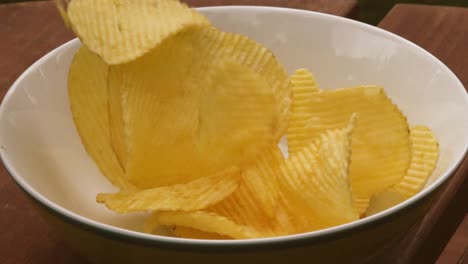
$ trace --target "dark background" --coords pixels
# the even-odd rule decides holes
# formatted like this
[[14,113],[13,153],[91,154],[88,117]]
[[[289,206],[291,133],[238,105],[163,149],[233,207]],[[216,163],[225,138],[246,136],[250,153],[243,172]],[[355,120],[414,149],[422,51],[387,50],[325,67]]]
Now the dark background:
[[[356,18],[364,22],[376,25],[395,4],[400,3],[416,3],[423,4],[440,5],[459,6],[463,6],[468,7],[468,0],[358,0],[359,6],[358,14]],[[21,2],[27,0],[0,0],[0,4],[2,3]]]

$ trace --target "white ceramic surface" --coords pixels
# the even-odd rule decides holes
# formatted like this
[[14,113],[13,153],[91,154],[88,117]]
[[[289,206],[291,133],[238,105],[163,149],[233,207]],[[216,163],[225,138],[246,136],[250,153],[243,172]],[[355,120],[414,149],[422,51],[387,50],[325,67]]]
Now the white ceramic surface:
[[[424,124],[431,128],[440,142],[440,162],[429,184],[422,192],[406,202],[386,211],[356,222],[325,230],[281,238],[274,238],[245,241],[188,241],[184,243],[220,243],[229,244],[271,242],[299,237],[315,237],[370,223],[402,208],[428,194],[448,178],[462,158],[468,145],[468,97],[461,83],[451,71],[433,56],[410,42],[380,29],[339,17],[310,12],[289,9],[246,7],[201,8],[215,25],[224,30],[244,34],[258,41],[271,49],[290,72],[301,67],[309,68],[315,75],[322,88],[334,88],[364,84],[375,84],[382,85],[407,116],[411,124]],[[168,241],[183,241],[179,239],[160,237],[136,232],[145,214],[123,216],[107,211],[104,206],[95,202],[95,195],[99,192],[110,192],[115,190],[101,174],[82,146],[71,117],[66,88],[67,73],[72,58],[80,44],[77,39],[63,45],[45,56],[33,65],[14,83],[0,107],[0,132],[1,158],[14,179],[29,193],[41,202],[59,213],[92,226],[119,233],[151,240]]]

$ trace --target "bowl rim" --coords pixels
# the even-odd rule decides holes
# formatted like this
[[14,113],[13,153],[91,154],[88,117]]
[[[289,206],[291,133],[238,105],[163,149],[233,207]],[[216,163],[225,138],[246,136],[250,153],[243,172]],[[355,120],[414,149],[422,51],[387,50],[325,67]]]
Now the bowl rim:
[[[466,155],[468,148],[468,142],[464,147],[464,153],[455,164],[445,170],[443,174],[426,188],[411,198],[391,208],[368,217],[356,221],[325,229],[304,233],[285,236],[239,240],[208,240],[167,237],[143,233],[109,225],[87,218],[56,204],[31,187],[20,175],[11,164],[8,155],[1,149],[0,158],[10,175],[25,193],[51,213],[60,217],[70,223],[78,225],[85,229],[93,231],[110,237],[153,246],[192,250],[208,250],[216,247],[216,251],[224,250],[269,249],[277,247],[286,247],[326,240],[348,233],[357,231],[378,223],[389,221],[425,199],[452,176]],[[454,89],[460,89],[465,90],[464,86],[454,73],[443,63],[429,52],[410,41],[395,34],[368,24],[342,17],[306,10],[277,7],[255,6],[219,6],[215,7],[196,8],[202,11],[232,10],[237,12],[246,10],[263,11],[284,12],[299,15],[314,16],[320,19],[349,23],[354,26],[368,31],[388,39],[392,39],[421,53],[434,62],[444,71],[448,73],[455,81]],[[75,38],[59,46],[42,57],[25,70],[10,87],[0,105],[0,121],[6,112],[5,108],[22,80],[49,58],[61,53],[61,51],[75,45],[79,45],[79,40]],[[466,92],[464,97],[466,105],[468,105],[468,96]]]

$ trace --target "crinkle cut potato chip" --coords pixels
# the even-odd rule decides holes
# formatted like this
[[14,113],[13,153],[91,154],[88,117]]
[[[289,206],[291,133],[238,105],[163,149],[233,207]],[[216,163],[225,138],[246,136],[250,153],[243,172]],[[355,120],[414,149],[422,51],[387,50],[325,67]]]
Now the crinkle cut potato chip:
[[176,0],[72,0],[69,4],[67,10],[67,16],[74,32],[89,49],[102,57],[107,64],[120,64],[129,62],[134,60],[151,50],[169,36],[187,27],[201,25],[209,26],[209,22],[206,17]]
[[[213,28],[199,27],[184,30],[166,40],[151,52],[139,59],[128,64],[112,66],[109,75],[109,91],[120,93],[124,131],[115,134],[124,134],[128,158],[125,168],[131,182],[142,188],[148,188],[186,182],[215,172],[228,166],[243,166],[253,162],[254,158],[275,141],[278,131],[278,114],[288,111],[283,109],[288,98],[279,102],[278,94],[286,95],[289,88],[287,75],[282,81],[266,78],[263,71],[274,72],[284,70],[264,48],[239,38],[233,38],[239,43],[247,43],[242,51],[244,55],[245,64],[236,60],[236,56],[242,57],[227,46],[229,35]],[[157,176],[147,172],[158,172]],[[110,95],[111,99],[120,96]],[[111,109],[110,114],[118,112]],[[247,52],[250,48],[253,55]],[[262,59],[257,61],[257,55]]]
[[413,126],[410,130],[411,152],[411,163],[405,175],[398,184],[394,185],[390,189],[403,194],[407,198],[411,197],[421,190],[429,177],[436,167],[439,156],[439,147],[438,142],[433,133],[428,127],[422,126]]
[[290,113],[291,99],[292,94],[290,84],[290,79],[283,65],[279,62],[271,51],[257,42],[242,35],[223,32],[209,31],[207,32],[215,39],[218,45],[219,52],[244,66],[249,68],[264,78],[273,91],[277,104],[277,121],[275,124],[275,139],[279,140],[287,130]]
[[156,221],[162,225],[173,226],[188,227],[205,232],[218,234],[236,239],[247,239],[259,237],[255,230],[246,226],[239,225],[227,218],[212,212],[200,211],[194,212],[159,212],[154,215]]
[[277,180],[277,176],[279,172],[279,165],[284,161],[284,157],[279,148],[274,145],[266,150],[259,156],[254,164],[245,168],[243,171],[243,179],[242,183],[247,188],[252,195],[258,207],[260,207],[268,216],[273,217],[275,215],[280,192]]
[[103,175],[113,184],[123,190],[132,189],[133,187],[128,181],[122,169],[119,164],[116,156],[110,143],[110,130],[108,126],[108,95],[106,83],[108,67],[99,56],[93,53],[84,46],[82,46],[75,55],[71,64],[68,77],[68,90],[69,100],[74,122],[80,136],[82,142],[89,155],[93,158]]
[[123,98],[120,92],[121,87],[117,86],[113,86],[107,85],[108,93],[108,110],[109,126],[111,139],[111,143],[118,160],[125,173],[128,157],[127,159],[128,152],[125,134],[125,127],[123,117],[122,103],[121,102]]
[[[153,234],[198,239],[244,239],[279,236],[313,231],[347,223],[380,211],[405,200],[419,191],[436,166],[439,153],[437,141],[431,131],[423,126],[416,126],[409,130],[406,118],[379,86],[363,86],[321,91],[312,73],[300,68],[291,77],[269,49],[244,36],[223,32],[211,26],[207,18],[177,0],[72,0],[67,8],[63,0],[54,0],[63,19],[79,37],[83,45],[75,56],[70,68],[68,84],[70,104],[74,121],[84,146],[101,171],[121,191],[110,194],[99,194],[95,200],[116,213],[151,212],[143,231]],[[287,150],[284,156],[278,146],[280,139],[287,140]]]
[[[335,129],[345,126],[351,113],[357,113],[359,117],[353,134],[350,173],[354,197],[370,197],[374,194],[382,191],[399,181],[405,173],[409,165],[410,155],[409,128],[405,117],[386,95],[382,88],[374,86],[361,86],[332,90],[323,90],[310,95],[310,102],[307,108],[296,108],[302,113],[292,113],[291,116],[301,116],[303,120],[310,120],[304,124],[303,130],[293,130],[288,132],[288,137],[303,138],[301,134],[308,133],[310,139],[304,138],[304,144],[309,140],[319,134],[330,129]],[[292,79],[299,78],[304,75],[303,70],[293,75]],[[293,91],[305,88],[293,83]],[[315,89],[312,85],[309,89]],[[304,85],[304,81],[299,84]]]
[[301,149],[301,151],[290,156],[286,162],[280,166],[282,173],[278,179],[285,192],[284,196],[287,200],[287,205],[290,206],[292,211],[302,214],[307,217],[310,222],[309,231],[325,228],[350,222],[359,219],[359,218],[353,206],[352,197],[348,172],[351,153],[351,139],[354,127],[356,116],[353,114],[347,127],[340,129],[329,130],[319,135],[310,143]]
[[175,236],[178,237],[182,238],[201,239],[223,240],[233,239],[231,237],[214,233],[207,232],[201,231],[200,230],[188,227],[179,226],[175,226],[173,231]]
[[[283,189],[275,188],[268,191],[277,192],[275,199],[277,204],[273,218],[267,214],[259,203],[255,193],[245,182],[245,176],[236,192],[219,203],[204,210],[217,216],[223,217],[237,226],[245,227],[255,233],[257,237],[267,237],[305,232],[344,223],[359,219],[353,208],[348,175],[348,167],[350,151],[350,139],[355,117],[353,117],[348,127],[340,130],[329,131],[323,134],[307,147],[287,160],[283,158],[277,147],[263,154],[261,165],[255,166],[270,167],[270,174],[275,177],[279,177],[281,184],[290,185]],[[197,225],[191,225],[190,227],[211,233],[220,233],[217,227],[204,222],[197,222]],[[157,223],[167,225],[181,225],[173,220]],[[183,215],[184,221],[192,217],[194,213]],[[291,199],[291,192],[301,197]],[[242,238],[231,234],[221,233],[236,238]]]
[[409,198],[419,192],[436,167],[439,156],[439,148],[437,140],[432,132],[428,127],[422,126],[413,126],[410,130],[411,150],[412,156],[410,165],[404,177],[397,183],[384,192],[377,194],[372,197],[370,206],[365,215],[371,215],[389,208]]
[[124,213],[142,211],[194,211],[204,209],[221,201],[230,195],[238,188],[241,176],[241,171],[237,168],[231,168],[212,176],[204,177],[185,184],[178,184],[170,186],[141,190],[125,191],[113,194],[98,194],[97,201],[101,203],[105,203],[108,208],[118,213]]
[[313,75],[307,69],[298,69],[291,77],[292,96],[291,111],[288,129],[287,130],[288,151],[290,155],[299,152],[304,146],[304,142],[309,142],[314,131],[308,131],[310,130],[307,124],[310,120],[310,114],[313,110],[313,96],[320,91],[317,83]]
[[264,152],[254,165],[245,169],[239,188],[231,195],[219,203],[205,210],[228,218],[238,224],[242,225],[249,226],[264,237],[290,234],[292,229],[288,229],[284,226],[280,226],[277,221],[282,220],[281,211],[278,205],[280,200],[281,191],[276,178],[280,172],[279,167],[284,161],[282,154],[276,145]]

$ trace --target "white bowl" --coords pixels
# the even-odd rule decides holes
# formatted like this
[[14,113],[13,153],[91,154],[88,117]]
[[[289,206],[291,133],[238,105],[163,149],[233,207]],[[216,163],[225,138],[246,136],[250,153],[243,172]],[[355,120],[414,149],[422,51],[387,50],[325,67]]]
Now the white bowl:
[[331,263],[363,261],[384,248],[408,230],[427,209],[436,189],[449,178],[465,154],[468,143],[468,97],[464,87],[453,73],[435,57],[412,43],[386,31],[347,19],[313,12],[269,7],[214,7],[199,9],[218,27],[226,31],[244,34],[269,47],[290,72],[303,66],[312,70],[322,88],[334,88],[364,84],[381,84],[407,116],[410,124],[425,124],[433,130],[440,143],[440,160],[435,172],[423,191],[398,206],[364,219],[344,225],[319,231],[284,237],[234,241],[211,241],[178,239],[145,234],[137,231],[143,220],[144,214],[121,216],[107,210],[94,200],[97,192],[111,192],[115,190],[101,174],[82,146],[70,114],[66,83],[69,65],[80,44],[77,38],[50,52],[25,71],[11,87],[0,107],[0,157],[13,178],[36,203],[43,214],[84,255],[96,262],[116,261],[121,262],[135,262],[149,258],[176,262],[188,260],[259,262],[284,258],[295,263],[304,258]]

